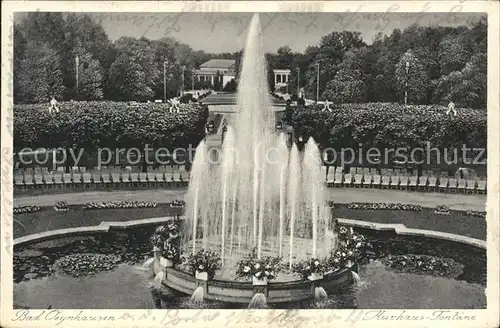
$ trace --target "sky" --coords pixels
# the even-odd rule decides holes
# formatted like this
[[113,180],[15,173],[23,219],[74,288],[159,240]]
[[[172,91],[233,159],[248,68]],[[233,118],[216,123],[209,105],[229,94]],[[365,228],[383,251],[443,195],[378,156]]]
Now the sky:
[[[432,25],[455,26],[471,24],[480,19],[480,14],[474,13],[359,13],[260,13],[260,19],[263,30],[264,52],[275,52],[280,46],[288,46],[294,51],[303,52],[309,45],[318,45],[322,36],[334,31],[348,30],[361,32],[363,38],[369,45],[378,31],[388,35],[396,28],[403,29],[415,23],[425,26]],[[189,45],[195,50],[203,50],[210,53],[233,52],[238,51],[244,47],[246,28],[253,14],[249,13],[114,13],[86,13],[101,24],[111,40],[115,40],[122,36],[140,37],[144,36],[149,39],[159,39],[166,36],[175,38],[179,41]]]

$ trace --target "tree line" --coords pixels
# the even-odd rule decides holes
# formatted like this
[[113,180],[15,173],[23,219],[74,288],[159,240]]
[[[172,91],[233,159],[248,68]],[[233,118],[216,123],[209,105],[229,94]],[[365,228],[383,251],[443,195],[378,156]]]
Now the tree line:
[[[413,25],[403,30],[395,29],[388,35],[378,34],[370,45],[366,43],[359,32],[345,31],[333,32],[323,37],[318,45],[310,46],[303,52],[294,52],[288,47],[280,47],[277,52],[266,54],[270,88],[275,91],[273,68],[290,68],[293,74],[286,90],[295,95],[298,85],[304,89],[308,98],[315,99],[317,92],[320,99],[338,103],[382,102],[403,102],[405,92],[409,104],[445,104],[452,101],[460,107],[486,108],[487,60],[487,19],[483,17],[473,25],[454,27]],[[183,66],[184,70],[184,89],[190,89],[192,85],[192,71],[211,58],[234,59],[238,69],[244,51],[214,54],[194,49],[168,36],[155,41],[144,38],[122,37],[111,43],[103,27],[87,15],[37,12],[28,14],[24,20],[14,26],[14,99],[16,103],[31,103],[46,102],[53,96],[60,100],[111,100],[118,101],[163,99],[164,85],[164,67],[167,73],[166,80],[167,97],[174,97],[181,88]],[[237,87],[235,82],[228,86],[210,86],[231,91]],[[319,93],[316,88],[319,67]]]

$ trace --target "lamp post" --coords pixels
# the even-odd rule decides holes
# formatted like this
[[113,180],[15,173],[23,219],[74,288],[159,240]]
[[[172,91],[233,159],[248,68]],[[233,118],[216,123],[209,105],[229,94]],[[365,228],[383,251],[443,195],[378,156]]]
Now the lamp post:
[[405,107],[407,104],[408,88],[408,78],[409,66],[409,62],[406,62],[405,65],[406,70],[405,87]]
[[316,99],[316,104],[319,100],[319,63],[316,64],[317,70],[317,82]]
[[297,100],[300,96],[300,67],[297,67]]
[[192,74],[192,86],[193,96],[194,94],[194,88],[195,74],[194,76],[195,72],[193,69]]
[[77,53],[75,60],[76,70],[76,87],[77,99],[79,95],[79,57]]
[[164,61],[163,65],[164,71],[164,101],[166,104],[167,100],[166,85],[166,66],[168,62],[169,61]]
[[185,74],[185,66],[182,66],[182,73],[181,80],[182,82],[180,95],[183,96],[184,94]]

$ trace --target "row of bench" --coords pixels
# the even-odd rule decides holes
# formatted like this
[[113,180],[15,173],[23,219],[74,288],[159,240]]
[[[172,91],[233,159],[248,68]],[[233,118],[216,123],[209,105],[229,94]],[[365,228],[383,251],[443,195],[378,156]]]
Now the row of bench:
[[14,175],[14,187],[21,188],[68,187],[85,187],[112,186],[116,187],[125,186],[178,186],[187,185],[189,181],[189,173],[186,171],[177,171],[175,172],[150,172],[146,173],[128,172],[87,172],[57,173],[33,174],[35,175],[23,174],[18,174]]
[[401,173],[395,173],[391,174],[387,172],[383,175],[372,172],[367,172],[345,173],[339,168],[330,168],[327,173],[327,168],[323,168],[323,172],[326,179],[326,185],[333,187],[355,187],[374,188],[389,189],[412,190],[450,192],[454,192],[475,193],[482,194],[486,193],[487,180],[483,179],[472,178],[466,179],[457,177],[437,176],[430,174],[420,176],[414,175],[408,175]]
[[[80,170],[75,170],[71,173],[53,172],[46,170],[39,171],[35,173],[18,171],[14,175],[14,187],[19,188],[72,187],[90,187],[107,186],[111,187],[130,186],[183,186],[189,183],[190,176],[183,166],[176,170],[162,168],[144,173],[140,172],[112,170],[87,172]],[[390,189],[449,192],[486,193],[486,179],[467,179],[443,176],[435,176],[429,172],[424,176],[408,175],[401,171],[384,171],[379,174],[374,170],[358,171],[350,169],[352,173],[344,173],[341,168],[323,167],[323,174],[327,186],[334,187],[356,187]]]

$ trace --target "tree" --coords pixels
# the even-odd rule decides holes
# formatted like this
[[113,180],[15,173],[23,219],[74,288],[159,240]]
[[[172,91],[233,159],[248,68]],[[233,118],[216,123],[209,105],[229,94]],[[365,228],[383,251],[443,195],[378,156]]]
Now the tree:
[[21,26],[17,24],[14,24],[14,32],[13,43],[14,41],[13,50],[13,83],[14,87],[13,89],[14,93],[13,95],[15,103],[23,101],[19,92],[20,88],[24,87],[20,84],[19,78],[19,74],[22,60],[24,59],[27,43]]
[[[114,55],[112,49],[112,45],[107,35],[102,26],[93,21],[91,17],[85,14],[79,14],[71,13],[66,16],[64,28],[65,38],[65,55],[62,59],[66,70],[65,83],[68,88],[68,97],[76,97],[76,67],[75,62],[77,53],[80,57],[80,63],[82,63],[82,55],[89,54],[93,61],[84,61],[85,65],[93,68],[91,72],[96,72],[92,74],[95,78],[99,76],[101,81],[99,87],[103,96],[99,97],[93,96],[88,99],[101,99],[104,95],[104,89],[109,89],[108,78],[109,69],[114,59]],[[80,86],[82,82],[83,75],[80,79]],[[79,74],[82,75],[81,67]],[[80,89],[80,97],[82,90]]]
[[153,88],[157,85],[158,77],[163,70],[158,70],[155,60],[155,52],[148,39],[144,38],[136,39],[129,37],[122,37],[116,41],[115,46],[117,53],[117,58],[111,66],[109,76],[110,84],[113,89],[114,94],[112,95],[113,99],[122,100],[146,100],[151,99],[154,95]]
[[150,84],[150,79],[147,77],[145,72],[138,61],[125,54],[121,54],[115,61],[110,68],[110,84],[114,92],[113,97],[117,100],[128,100],[141,101],[150,99],[154,94]]
[[28,103],[47,102],[53,97],[60,99],[64,96],[65,88],[63,82],[63,76],[58,55],[55,50],[51,48],[49,44],[41,42],[31,41],[27,43],[27,50],[25,58],[21,61],[18,78],[19,93],[18,98]]
[[465,65],[470,57],[470,55],[467,50],[465,46],[461,41],[461,37],[448,36],[441,41],[439,45],[439,62],[441,69],[441,75],[447,75],[454,71],[461,70]]
[[103,77],[102,69],[100,65],[98,60],[93,60],[90,53],[85,53],[78,58],[80,58],[79,71],[80,76],[79,81],[79,99],[88,100],[99,100],[103,98],[103,91],[102,87]]
[[343,103],[354,103],[364,101],[364,83],[362,80],[362,74],[360,70],[344,68],[341,68],[336,74],[333,80],[327,83],[326,89],[323,93],[323,98],[338,104]]
[[306,73],[306,88],[313,94],[315,94],[317,81],[317,64],[319,64],[320,70],[319,78],[320,84],[320,95],[324,89],[325,90],[326,85],[335,75],[338,69],[338,65],[342,62],[345,52],[351,49],[361,47],[365,45],[361,37],[361,32],[341,31],[343,32],[333,32],[321,38],[320,45],[316,54],[314,62],[311,62]]
[[396,67],[395,75],[397,80],[397,88],[401,95],[407,90],[408,94],[408,103],[420,103],[425,100],[427,95],[428,79],[424,67],[417,58],[412,50],[408,50],[400,59]]

